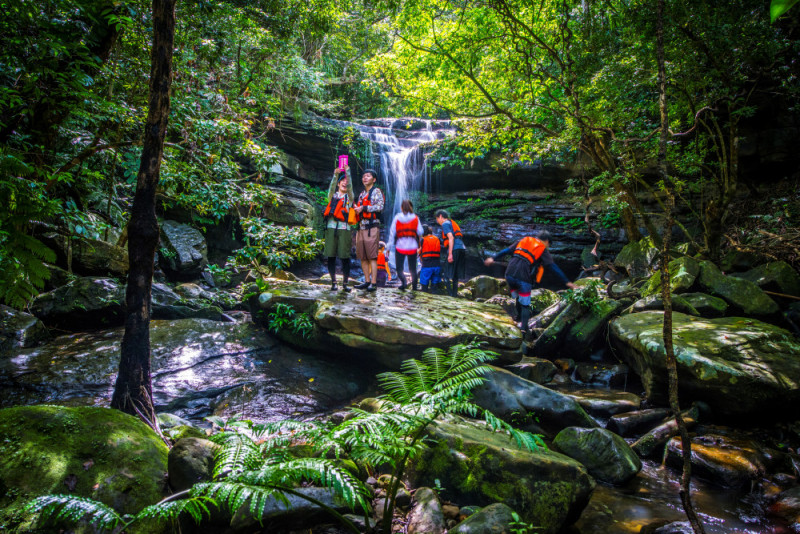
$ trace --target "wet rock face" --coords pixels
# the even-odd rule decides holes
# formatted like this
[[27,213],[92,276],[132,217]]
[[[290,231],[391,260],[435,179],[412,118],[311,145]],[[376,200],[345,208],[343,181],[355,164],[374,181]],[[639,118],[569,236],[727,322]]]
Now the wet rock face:
[[43,323],[38,319],[31,315],[0,304],[0,354],[12,349],[33,346],[50,337],[50,335]]
[[403,360],[418,356],[428,347],[447,347],[472,340],[487,342],[485,349],[497,351],[508,359],[517,360],[521,339],[520,333],[502,308],[494,305],[411,291],[401,293],[396,290],[379,288],[374,294],[356,290],[349,294],[329,291],[329,287],[301,282],[270,280],[270,289],[250,305],[254,307],[254,315],[264,317],[275,310],[279,304],[292,305],[298,313],[307,313],[314,324],[313,334],[306,340],[288,330],[279,331],[280,338],[296,345],[317,347],[330,352],[348,353],[354,357],[377,361],[386,366],[397,368]]
[[9,528],[24,515],[12,515],[32,498],[46,494],[69,493],[98,500],[112,507],[120,514],[136,513],[146,506],[154,504],[166,495],[167,447],[153,431],[138,419],[117,410],[91,407],[72,408],[52,406],[25,406],[0,410],[0,453],[4,459],[0,466],[0,486],[4,490],[0,500],[0,522]]
[[[596,483],[579,463],[561,454],[545,449],[530,451],[519,448],[515,442],[504,434],[492,432],[483,427],[468,424],[438,423],[428,426],[428,434],[437,442],[415,459],[410,475],[413,485],[433,485],[435,478],[439,480],[456,502],[468,502],[483,505],[503,503],[517,510],[523,519],[538,526],[542,533],[553,534],[576,520],[586,505]],[[473,532],[462,529],[458,532]]]
[[642,469],[642,463],[624,439],[610,431],[598,428],[590,429],[572,427],[562,430],[556,437],[553,443],[560,451],[584,465],[592,476],[599,480],[613,484],[623,484],[636,475]]
[[166,220],[160,224],[161,240],[161,248],[159,252],[159,264],[165,272],[178,279],[197,277],[208,262],[207,257],[207,247],[205,239],[199,231],[191,226],[173,221]]
[[508,506],[502,503],[496,503],[479,510],[474,513],[461,523],[447,532],[453,534],[499,534],[510,532],[510,525],[514,520],[513,515],[514,511]]
[[754,283],[762,289],[800,297],[800,276],[790,265],[782,261],[765,264],[754,268],[746,272],[731,275]]
[[[675,312],[673,316],[674,345],[681,382],[681,398],[687,401],[694,399],[708,402],[714,414],[732,417],[778,418],[787,414],[784,407],[800,400],[800,344],[788,331],[754,319],[731,317],[715,319],[699,319]],[[667,397],[666,373],[662,333],[663,312],[644,312],[620,317],[612,321],[610,327],[612,344],[621,356],[641,378],[649,398],[662,403]]]
[[724,275],[711,261],[701,261],[700,266],[700,273],[699,282],[700,286],[705,292],[723,299],[738,310],[749,316],[771,316],[778,313],[778,305],[754,283],[746,279]]
[[[256,421],[271,421],[315,415],[342,405],[363,391],[373,375],[362,367],[355,368],[340,361],[327,361],[280,346],[255,325],[226,323],[197,319],[172,321],[152,321],[151,338],[154,399],[157,409],[194,419],[214,414],[226,417],[238,413]],[[119,362],[122,329],[62,336],[41,347],[14,351],[0,360],[0,406],[41,403],[56,403],[76,405],[105,405],[110,399]]]
[[126,276],[128,269],[128,256],[126,247],[121,247],[105,241],[83,237],[72,238],[56,233],[51,233],[43,236],[43,242],[56,252],[58,266],[66,269],[69,264],[75,274],[87,276]]

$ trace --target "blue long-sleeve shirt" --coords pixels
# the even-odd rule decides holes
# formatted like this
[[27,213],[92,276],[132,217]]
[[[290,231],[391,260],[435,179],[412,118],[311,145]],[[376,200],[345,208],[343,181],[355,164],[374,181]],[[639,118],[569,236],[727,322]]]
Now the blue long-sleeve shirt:
[[[531,265],[524,259],[520,257],[512,257],[512,261],[510,261],[507,270],[507,275],[520,279],[534,279],[534,269],[535,265]],[[556,276],[566,285],[570,281],[554,261],[550,252],[546,248],[539,260],[542,265]],[[496,260],[506,255],[511,254],[516,250],[518,243],[517,243],[495,254],[492,258]]]

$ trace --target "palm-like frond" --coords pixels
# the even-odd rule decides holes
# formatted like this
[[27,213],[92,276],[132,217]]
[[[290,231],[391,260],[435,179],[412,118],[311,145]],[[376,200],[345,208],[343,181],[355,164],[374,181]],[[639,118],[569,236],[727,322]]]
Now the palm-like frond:
[[40,520],[46,521],[76,523],[84,518],[101,530],[113,530],[122,520],[114,509],[100,502],[87,498],[70,495],[47,495],[36,498],[25,507],[26,511],[30,513],[40,513]]
[[262,458],[260,446],[246,435],[235,432],[225,432],[214,436],[214,441],[222,446],[215,455],[215,463],[213,477],[217,479],[223,476],[231,476],[243,471],[255,468],[261,463]]
[[211,499],[202,497],[193,497],[172,501],[165,501],[146,507],[136,515],[136,520],[151,519],[163,521],[163,520],[176,519],[183,513],[188,514],[196,523],[200,523],[204,517],[210,517],[211,514],[206,504]]

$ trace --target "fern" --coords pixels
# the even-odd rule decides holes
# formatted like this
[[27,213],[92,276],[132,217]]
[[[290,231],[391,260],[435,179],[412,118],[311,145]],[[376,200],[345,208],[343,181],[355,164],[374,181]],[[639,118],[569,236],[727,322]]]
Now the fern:
[[25,507],[27,513],[40,513],[42,517],[53,524],[66,523],[76,523],[82,520],[87,520],[100,530],[112,530],[122,522],[122,518],[118,515],[114,509],[102,503],[87,498],[71,495],[46,495],[35,499]]

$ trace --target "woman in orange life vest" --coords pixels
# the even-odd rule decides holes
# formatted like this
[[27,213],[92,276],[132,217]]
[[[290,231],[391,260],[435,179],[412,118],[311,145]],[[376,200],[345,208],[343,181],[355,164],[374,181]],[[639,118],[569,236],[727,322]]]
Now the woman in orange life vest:
[[514,320],[520,320],[523,336],[528,333],[529,328],[531,293],[534,282],[539,283],[545,267],[559,277],[566,286],[573,289],[578,287],[569,281],[561,270],[555,263],[548,250],[551,239],[549,232],[543,231],[538,233],[536,237],[526,236],[515,244],[486,259],[484,263],[488,267],[497,259],[509,253],[513,253],[506,270],[505,277],[512,295],[516,300],[516,309],[517,315]]
[[342,291],[349,292],[348,282],[351,264],[350,255],[352,244],[352,232],[348,225],[348,212],[352,205],[353,193],[350,177],[350,168],[346,166],[343,174],[341,169],[337,168],[332,179],[328,194],[328,202],[323,212],[323,217],[325,222],[324,245],[324,254],[327,259],[327,265],[331,280],[331,291],[337,290],[336,275],[336,257],[340,258],[342,264],[343,280]]
[[428,291],[430,286],[435,287],[439,284],[441,275],[440,260],[441,243],[438,237],[433,235],[431,228],[426,225],[423,230],[423,239],[419,249],[419,253],[422,266],[420,273],[420,283],[424,291]]
[[385,287],[387,280],[391,282],[391,272],[385,253],[385,243],[380,240],[379,245],[377,264],[378,271],[377,276],[377,287]]
[[419,245],[423,232],[422,225],[418,217],[414,214],[412,201],[406,199],[401,202],[401,212],[396,215],[390,227],[390,232],[388,240],[389,246],[395,250],[395,266],[400,283],[400,291],[405,290],[407,286],[403,266],[404,261],[408,260],[412,281],[412,290],[418,290],[416,262]]

